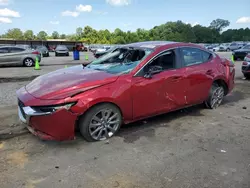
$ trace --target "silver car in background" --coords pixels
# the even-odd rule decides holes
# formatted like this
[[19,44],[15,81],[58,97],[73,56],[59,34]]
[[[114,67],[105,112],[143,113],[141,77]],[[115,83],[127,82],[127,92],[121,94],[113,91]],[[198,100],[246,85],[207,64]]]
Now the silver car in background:
[[55,50],[55,56],[69,56],[69,49],[64,45],[58,45]]
[[26,49],[21,47],[15,46],[0,46],[0,66],[3,65],[20,65],[28,67],[34,66],[37,57],[39,62],[41,61],[41,56],[39,51],[28,48]]

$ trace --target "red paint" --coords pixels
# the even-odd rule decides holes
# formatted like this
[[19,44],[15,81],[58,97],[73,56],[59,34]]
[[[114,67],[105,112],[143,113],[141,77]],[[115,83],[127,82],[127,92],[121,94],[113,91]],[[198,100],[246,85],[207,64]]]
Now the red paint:
[[[148,117],[164,113],[202,102],[207,99],[211,85],[215,80],[220,79],[226,83],[230,92],[234,86],[234,78],[235,72],[234,67],[231,67],[230,61],[215,55],[210,62],[205,63],[162,72],[153,76],[150,80],[143,77],[134,77],[135,73],[154,56],[164,50],[182,46],[199,48],[205,50],[204,48],[193,44],[176,43],[172,43],[156,47],[154,52],[142,61],[133,71],[128,74],[119,76],[89,69],[78,66],[66,69],[62,69],[39,77],[25,87],[17,91],[18,98],[27,106],[40,106],[53,105],[76,101],[78,102],[69,111],[65,110],[58,110],[50,115],[31,117],[29,126],[34,134],[44,139],[63,140],[69,140],[74,139],[74,131],[77,118],[93,106],[99,103],[108,102],[116,104],[121,110],[125,124],[131,122]],[[77,93],[74,97],[70,97]]]

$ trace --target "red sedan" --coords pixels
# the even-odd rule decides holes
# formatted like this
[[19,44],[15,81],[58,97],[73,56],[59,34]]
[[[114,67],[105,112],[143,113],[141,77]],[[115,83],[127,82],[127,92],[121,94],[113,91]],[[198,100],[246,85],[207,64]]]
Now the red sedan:
[[213,109],[220,105],[224,96],[231,92],[234,86],[234,78],[235,72],[234,65],[230,60],[224,59],[200,46],[195,44],[159,41],[147,42],[129,44],[103,56],[84,67],[80,65],[55,71],[37,78],[24,87],[17,91],[18,101],[18,107],[20,119],[27,124],[28,129],[34,134],[45,140],[69,140],[75,138],[75,128],[78,126],[82,135],[87,141],[95,141],[104,140],[114,135],[119,129],[121,125],[149,117],[183,108],[201,103],[205,103],[208,108]]

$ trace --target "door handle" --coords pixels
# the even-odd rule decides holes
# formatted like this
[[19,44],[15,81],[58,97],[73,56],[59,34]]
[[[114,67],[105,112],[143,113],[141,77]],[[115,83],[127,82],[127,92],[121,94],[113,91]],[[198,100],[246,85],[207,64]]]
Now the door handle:
[[178,80],[182,77],[180,76],[174,76],[173,75],[172,80]]
[[214,72],[212,70],[208,70],[206,73],[206,74],[210,75]]

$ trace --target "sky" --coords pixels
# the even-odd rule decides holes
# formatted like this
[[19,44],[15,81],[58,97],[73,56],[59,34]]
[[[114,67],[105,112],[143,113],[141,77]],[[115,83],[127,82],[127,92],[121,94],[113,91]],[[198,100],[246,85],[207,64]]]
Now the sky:
[[0,0],[0,34],[5,33],[8,29],[15,28],[19,28],[24,31],[30,29],[37,33],[42,30],[47,31],[50,35],[53,31],[57,31],[61,34],[70,34],[75,33],[77,27],[84,27],[88,25],[97,30],[106,29],[113,31],[116,27],[126,31],[130,30],[134,31],[138,28],[150,29],[157,25],[163,24],[169,21],[174,21],[181,20],[185,23],[189,23],[192,25],[198,24],[208,26],[212,20],[219,18],[229,20],[231,25],[227,28],[243,28],[250,27],[250,0],[238,0],[236,1],[230,0],[148,0]]

